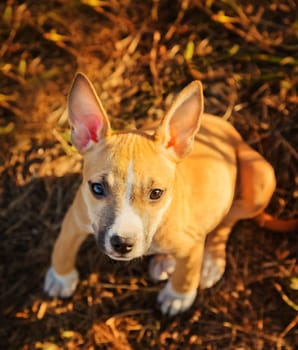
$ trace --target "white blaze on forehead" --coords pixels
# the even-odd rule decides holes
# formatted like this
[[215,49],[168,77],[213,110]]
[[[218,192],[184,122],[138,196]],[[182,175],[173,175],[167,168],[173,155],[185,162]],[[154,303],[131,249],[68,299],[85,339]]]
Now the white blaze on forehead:
[[125,191],[120,212],[117,216],[115,221],[115,225],[119,231],[117,232],[120,236],[124,236],[133,234],[138,235],[143,231],[143,224],[141,219],[139,215],[135,211],[131,204],[134,178],[133,161],[130,161],[128,165],[127,174],[125,185]]
[[134,177],[133,166],[133,161],[130,161],[128,165],[127,175],[125,187],[125,194],[124,201],[130,203],[132,193]]

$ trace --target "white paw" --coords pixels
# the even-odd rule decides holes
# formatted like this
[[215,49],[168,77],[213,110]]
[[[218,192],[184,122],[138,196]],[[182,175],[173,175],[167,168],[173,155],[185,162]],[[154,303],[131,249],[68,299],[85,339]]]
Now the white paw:
[[191,306],[195,299],[197,292],[197,290],[190,291],[186,293],[178,293],[173,290],[172,286],[170,281],[168,281],[164,288],[159,292],[158,297],[158,301],[161,305],[161,312],[164,314],[168,314],[169,316],[173,316],[179,313],[186,311]]
[[160,281],[167,280],[171,275],[174,272],[176,264],[175,259],[170,255],[157,255],[153,257],[152,258],[149,264],[149,273],[151,278],[155,281]]
[[44,285],[44,290],[49,296],[54,297],[60,297],[64,298],[69,297],[73,294],[78,284],[79,278],[77,270],[74,270],[66,275],[58,275],[52,267],[50,267],[47,272]]
[[201,289],[211,288],[214,285],[220,280],[224,273],[226,263],[224,258],[218,257],[216,258],[211,255],[208,251],[205,251],[202,269],[201,271],[200,286]]

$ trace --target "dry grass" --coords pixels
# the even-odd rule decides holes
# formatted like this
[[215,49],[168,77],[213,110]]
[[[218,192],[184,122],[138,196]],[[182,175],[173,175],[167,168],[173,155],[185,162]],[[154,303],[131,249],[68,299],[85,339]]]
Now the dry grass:
[[0,297],[1,306],[0,343],[3,349],[246,349],[293,349],[298,342],[297,319],[297,233],[281,234],[266,232],[251,222],[239,223],[233,232],[228,249],[228,269],[222,281],[212,289],[200,293],[191,311],[171,319],[161,317],[155,302],[158,286],[152,285],[147,276],[147,259],[123,266],[99,255],[91,238],[81,249],[78,260],[81,282],[73,298],[66,300],[50,300],[42,292],[43,279],[50,260],[50,252],[64,214],[80,181],[81,158],[68,143],[68,127],[63,113],[66,93],[76,70],[84,71],[94,81],[115,128],[125,128],[142,125],[145,119],[159,119],[177,91],[192,79],[202,79],[205,91],[205,110],[230,120],[247,140],[273,164],[278,178],[278,186],[269,210],[279,217],[297,217],[297,179],[298,45],[297,6],[295,0],[249,2],[240,0],[206,1],[135,1],[59,0],[46,2],[9,0],[0,4],[0,167],[1,179],[0,220],[1,234]]

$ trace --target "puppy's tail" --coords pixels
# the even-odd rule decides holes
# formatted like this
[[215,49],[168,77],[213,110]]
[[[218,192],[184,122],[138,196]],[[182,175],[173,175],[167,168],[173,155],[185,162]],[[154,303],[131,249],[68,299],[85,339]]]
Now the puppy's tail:
[[254,218],[257,223],[262,227],[263,227],[272,231],[287,232],[291,231],[298,230],[298,219],[278,219],[267,213],[263,212],[262,213],[258,215]]

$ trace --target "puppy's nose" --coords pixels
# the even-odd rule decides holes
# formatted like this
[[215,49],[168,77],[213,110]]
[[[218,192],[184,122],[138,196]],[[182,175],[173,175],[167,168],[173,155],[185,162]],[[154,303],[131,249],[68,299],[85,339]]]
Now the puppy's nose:
[[118,236],[119,235],[114,235],[111,237],[111,241],[110,241],[113,248],[117,253],[124,254],[131,252],[133,248],[134,244],[134,240],[130,238]]

